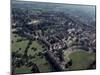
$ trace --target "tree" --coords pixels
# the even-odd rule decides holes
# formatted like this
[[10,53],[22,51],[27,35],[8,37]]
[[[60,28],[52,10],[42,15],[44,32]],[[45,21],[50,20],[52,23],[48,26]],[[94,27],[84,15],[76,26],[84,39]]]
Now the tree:
[[70,58],[70,62],[69,60],[68,64],[70,67],[72,64],[72,60]]
[[32,70],[30,70],[34,73],[39,73],[40,72],[36,64],[34,63],[32,67]]
[[58,51],[58,56],[60,60],[60,61],[64,61],[63,52],[62,48],[61,50],[60,48]]
[[72,65],[72,60],[70,59],[65,65],[66,69],[67,68]]
[[34,51],[38,50],[36,49],[38,48],[34,48]]
[[16,75],[15,68],[16,67],[12,65],[12,68],[11,75]]

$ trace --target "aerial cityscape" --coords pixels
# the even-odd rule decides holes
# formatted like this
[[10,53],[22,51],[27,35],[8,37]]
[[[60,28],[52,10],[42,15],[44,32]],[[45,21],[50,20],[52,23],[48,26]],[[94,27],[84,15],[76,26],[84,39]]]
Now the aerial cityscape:
[[66,71],[85,70],[96,69],[96,11],[96,7],[93,5],[80,5],[68,4],[50,3],[44,2],[16,1],[12,1],[11,6],[12,7],[11,12],[11,58],[12,60],[11,61],[12,75],[21,74],[36,73],[55,72]]

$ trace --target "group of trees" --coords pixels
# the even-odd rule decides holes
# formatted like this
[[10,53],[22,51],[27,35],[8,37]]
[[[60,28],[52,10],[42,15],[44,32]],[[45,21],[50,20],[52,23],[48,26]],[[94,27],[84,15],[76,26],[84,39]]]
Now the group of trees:
[[16,53],[17,52],[13,52],[12,55],[12,75],[15,75],[16,73],[16,68],[21,68],[19,67],[26,66],[28,69],[28,67],[32,67],[31,70],[31,72],[35,73],[39,73],[40,72],[38,66],[32,61],[29,60],[33,59],[33,55],[32,57],[31,55],[26,57],[24,55]]
[[[32,46],[32,40],[29,40],[29,42],[24,52],[24,54],[19,54],[19,50],[21,50],[21,48],[18,48],[20,49],[15,52],[12,52],[12,74],[15,75],[16,74],[15,71],[16,73],[16,68],[19,68],[23,66],[32,67],[31,72],[35,73],[39,73],[40,72],[39,69],[36,64],[32,61],[29,61],[34,58],[35,58],[35,56],[29,55],[28,54],[28,50],[30,47],[31,44]],[[37,49],[38,48],[33,47],[30,49],[36,51]],[[36,55],[41,56],[42,56],[41,52],[40,52]],[[21,42],[20,40],[19,42]]]

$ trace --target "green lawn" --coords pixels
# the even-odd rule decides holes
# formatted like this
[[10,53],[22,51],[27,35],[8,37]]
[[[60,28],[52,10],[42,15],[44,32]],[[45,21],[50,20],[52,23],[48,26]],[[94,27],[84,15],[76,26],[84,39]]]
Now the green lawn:
[[[52,70],[50,65],[46,59],[44,58],[46,57],[41,58],[41,56],[38,56],[39,51],[40,52],[44,52],[43,51],[42,45],[41,45],[36,41],[32,41],[32,46],[31,44],[28,50],[28,53],[26,54],[33,56],[35,56],[35,58],[31,58],[33,59],[29,61],[32,61],[38,65],[36,66],[38,66],[40,71],[43,72],[50,72]],[[25,49],[27,46],[29,42],[29,40],[23,40],[20,42],[15,42],[19,39],[24,39],[24,38],[19,36],[16,34],[12,34],[12,39],[13,41],[11,49],[12,49],[12,52],[16,52],[17,50],[19,54],[24,54]],[[24,66],[19,67],[21,68],[16,68],[16,73],[31,73],[31,68]],[[32,47],[37,48],[36,50],[32,49]],[[21,48],[21,50],[18,49]],[[18,50],[19,50],[20,51],[18,51]]]
[[43,58],[45,57],[41,58],[38,56],[37,56],[31,61],[34,61],[37,65],[39,68],[40,72],[48,72],[52,71],[52,69],[49,63],[47,63],[49,62],[45,60],[47,59]]
[[73,59],[72,60],[72,66],[68,68],[71,70],[76,70],[87,69],[87,66],[92,63],[95,59],[95,53],[92,53],[90,54],[84,51],[79,51],[75,52],[69,55],[69,58]]
[[31,67],[21,66],[23,67],[17,68],[16,67],[16,71],[17,75],[19,72],[20,74],[23,73],[31,73]]
[[[39,68],[40,71],[43,72],[47,72],[51,71],[51,69],[50,65],[46,59],[45,58],[45,57],[42,58],[39,56],[38,55],[39,52],[43,52],[43,50],[42,46],[38,43],[36,42],[38,41],[33,41],[31,46],[30,47],[28,51],[28,55],[31,55],[36,57],[31,60],[36,63]],[[31,49],[33,47],[38,49],[35,51]]]
[[[28,51],[28,55],[34,55],[39,52],[42,52],[43,50],[42,46],[40,44],[39,45],[37,41],[33,41],[31,46],[30,47]],[[35,51],[31,49],[33,47],[38,49]]]
[[[26,48],[29,41],[28,40],[24,40],[20,42],[17,42],[17,39],[25,39],[21,37],[16,34],[12,34],[12,38],[13,42],[11,48],[13,52],[15,52],[19,50],[20,47],[22,49],[17,53],[23,54],[25,49]],[[16,37],[15,38],[15,36],[16,36]]]

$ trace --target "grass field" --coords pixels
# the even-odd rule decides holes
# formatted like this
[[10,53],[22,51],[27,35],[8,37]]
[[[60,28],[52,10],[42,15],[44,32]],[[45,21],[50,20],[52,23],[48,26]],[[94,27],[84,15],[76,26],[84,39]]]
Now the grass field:
[[[39,68],[41,72],[47,72],[51,71],[51,69],[50,65],[46,59],[45,58],[45,57],[38,56],[38,53],[42,53],[43,51],[43,49],[41,45],[36,42],[38,41],[33,41],[31,46],[30,47],[28,51],[28,55],[31,55],[35,57],[35,58],[32,59],[32,61],[36,63]],[[33,47],[38,49],[35,51],[31,49]]]
[[[41,51],[42,54],[43,50],[43,49],[41,45],[36,41],[32,41],[32,43],[29,48],[28,51],[27,55],[28,53],[28,57],[29,55],[34,56],[34,59],[33,57],[31,61],[35,63],[36,63],[39,68],[40,72],[50,72],[52,70],[49,63],[48,62],[45,58],[46,57],[42,57],[38,55]],[[25,49],[27,46],[29,42],[29,40],[23,40],[19,42],[16,41],[19,39],[25,39],[21,37],[16,34],[12,34],[12,38],[13,42],[11,48],[13,53],[14,52],[18,51],[19,54],[24,54]],[[16,68],[16,73],[31,73],[31,67],[21,66],[20,68]],[[31,48],[36,48],[36,50],[35,50]],[[21,50],[18,49],[21,48]]]
[[[19,50],[20,47],[22,49],[17,53],[23,54],[25,50],[25,48],[26,48],[29,41],[28,40],[20,41],[22,42],[17,42],[17,39],[21,39],[23,38],[15,34],[13,34],[12,37],[13,42],[11,48],[13,52],[15,52]],[[15,38],[15,36],[16,36],[16,37]]]
[[[28,51],[28,55],[34,55],[38,53],[38,52],[42,52],[43,50],[43,49],[41,45],[36,42],[38,41],[33,41],[31,46],[30,47]],[[36,51],[31,49],[33,47],[38,49]]]
[[92,63],[95,59],[95,53],[92,53],[90,54],[85,51],[78,51],[74,52],[68,56],[70,57],[68,58],[72,59],[72,66],[68,68],[71,70],[76,70],[87,69],[88,65]]
[[26,73],[31,73],[31,67],[21,66],[23,67],[17,68],[16,67],[16,71],[17,75],[19,73],[23,73],[21,74]]

